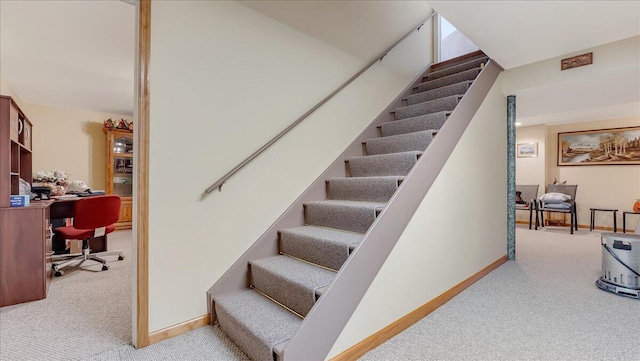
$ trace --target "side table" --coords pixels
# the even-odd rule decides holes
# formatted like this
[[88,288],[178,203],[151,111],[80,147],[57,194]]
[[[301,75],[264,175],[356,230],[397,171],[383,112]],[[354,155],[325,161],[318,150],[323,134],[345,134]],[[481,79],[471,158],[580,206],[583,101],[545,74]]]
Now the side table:
[[[593,231],[595,227],[595,214],[597,211],[612,212],[613,214],[613,225],[614,225],[613,229],[614,233],[617,232],[617,209],[608,209],[594,208],[590,208],[591,213],[590,226],[590,231]],[[623,219],[623,224],[624,224],[624,220]],[[624,225],[623,226],[624,229]]]
[[640,212],[628,211],[623,211],[623,233],[626,233],[626,216],[629,214],[633,214],[640,215]]

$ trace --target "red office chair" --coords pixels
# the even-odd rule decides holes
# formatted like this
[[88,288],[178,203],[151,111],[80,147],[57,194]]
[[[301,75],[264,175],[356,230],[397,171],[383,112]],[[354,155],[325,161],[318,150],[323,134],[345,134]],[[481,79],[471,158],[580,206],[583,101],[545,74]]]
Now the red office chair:
[[61,276],[65,273],[60,269],[78,261],[92,260],[102,263],[102,271],[108,270],[109,268],[102,256],[118,255],[118,260],[123,260],[122,251],[114,251],[91,254],[89,239],[102,236],[115,231],[115,224],[119,218],[121,201],[119,196],[115,195],[105,195],[84,198],[77,201],[74,206],[73,217],[73,226],[65,226],[56,228],[54,232],[62,238],[67,239],[78,239],[83,241],[82,253],[76,254],[57,256],[54,261],[64,261],[61,263],[53,262],[53,269],[57,277]]

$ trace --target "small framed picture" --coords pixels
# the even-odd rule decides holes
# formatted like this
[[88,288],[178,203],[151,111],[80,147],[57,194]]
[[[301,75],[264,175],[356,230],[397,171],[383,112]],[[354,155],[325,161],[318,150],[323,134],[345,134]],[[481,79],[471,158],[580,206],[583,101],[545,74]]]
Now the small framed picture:
[[520,158],[533,157],[537,157],[538,155],[538,143],[519,143],[521,144],[517,144],[516,153],[517,157]]

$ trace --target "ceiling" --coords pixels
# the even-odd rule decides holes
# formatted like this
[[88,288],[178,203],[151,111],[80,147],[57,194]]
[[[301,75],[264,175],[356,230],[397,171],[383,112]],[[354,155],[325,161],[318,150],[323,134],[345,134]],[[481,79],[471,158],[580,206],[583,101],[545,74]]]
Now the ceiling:
[[580,68],[580,78],[566,81],[559,77],[554,81],[525,88],[510,87],[509,94],[515,94],[518,102],[517,119],[523,126],[541,124],[559,124],[636,116],[640,116],[640,51],[628,58],[637,65],[628,67],[625,74],[615,73],[610,67],[598,66],[600,51],[606,51],[603,45],[640,35],[640,1],[429,1],[430,5],[508,71],[520,72],[527,67],[533,69],[553,58],[554,71],[559,68],[560,58],[602,46],[594,54],[594,66]]
[[[367,61],[373,58],[428,15],[432,6],[504,68],[509,70],[640,34],[640,1],[280,1],[238,1],[243,5]],[[0,75],[25,102],[125,114],[133,114],[135,8],[124,1],[107,1],[0,1]],[[616,117],[640,115],[640,95],[627,93],[622,98],[607,96],[603,76],[595,75],[592,82],[586,76],[571,90],[577,94],[569,103],[548,98],[553,91],[567,91],[567,84],[548,84],[518,92],[521,119],[528,125],[550,122],[586,121],[594,114],[612,114]],[[632,88],[640,83],[640,79],[631,76],[616,78],[618,88]]]
[[0,6],[0,75],[23,102],[128,115],[133,114],[134,92],[135,12],[135,7],[121,1],[6,1],[2,0]]
[[634,36],[640,35],[640,1],[530,1],[428,1],[431,6],[504,68],[508,69]]
[[425,1],[314,1],[271,1],[267,0],[257,1],[238,1],[238,2],[269,17],[364,60],[370,61],[426,18],[433,11]]

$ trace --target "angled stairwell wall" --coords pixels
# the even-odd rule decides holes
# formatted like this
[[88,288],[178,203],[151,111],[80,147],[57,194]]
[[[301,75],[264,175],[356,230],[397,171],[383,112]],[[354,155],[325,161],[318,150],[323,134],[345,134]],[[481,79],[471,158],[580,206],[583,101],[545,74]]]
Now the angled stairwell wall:
[[[500,92],[500,75],[484,100],[415,213],[334,345],[328,358],[336,356],[432,300],[506,255],[506,147],[506,99]],[[358,350],[366,350],[367,346],[361,346]],[[351,355],[357,355],[359,351],[353,351]]]
[[[370,60],[357,58],[234,2],[204,1],[158,1],[152,3],[150,85],[150,130],[149,311],[149,331],[154,332],[207,314],[206,290],[222,275],[387,105],[431,60],[430,47],[426,46],[419,63],[413,63],[415,54],[392,52],[295,129],[223,186],[222,193],[215,192],[204,200],[199,197],[205,188],[340,85]],[[400,37],[431,12],[426,4],[423,13],[408,21]],[[415,41],[429,45],[430,27],[426,26],[416,35]],[[413,69],[410,73],[388,68],[388,64]],[[391,44],[378,44],[382,50]]]

